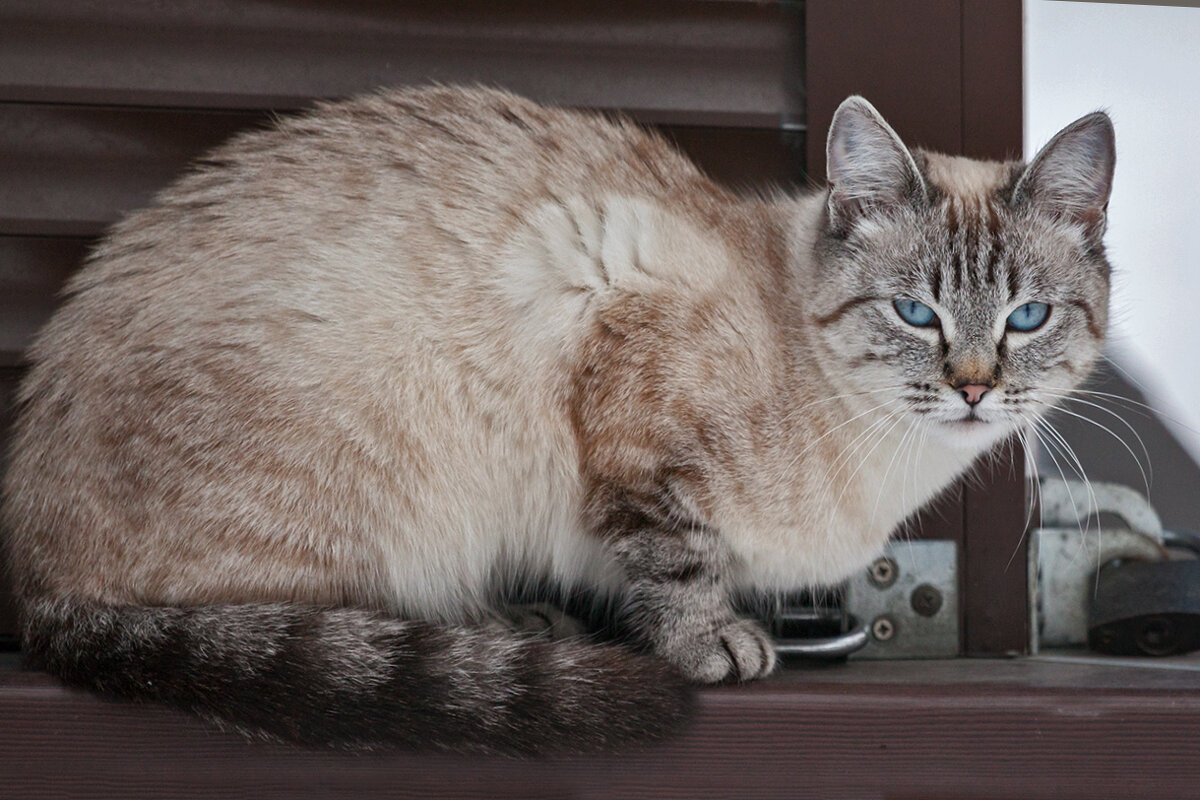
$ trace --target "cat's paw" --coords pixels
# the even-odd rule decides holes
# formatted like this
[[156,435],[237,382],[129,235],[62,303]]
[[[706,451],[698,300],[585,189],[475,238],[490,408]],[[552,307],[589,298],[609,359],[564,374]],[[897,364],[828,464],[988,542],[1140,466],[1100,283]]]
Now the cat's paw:
[[688,679],[700,683],[716,683],[728,680],[747,681],[767,675],[775,668],[776,658],[771,640],[759,624],[750,620],[730,618],[705,635],[680,639],[655,648],[659,654],[667,659]]

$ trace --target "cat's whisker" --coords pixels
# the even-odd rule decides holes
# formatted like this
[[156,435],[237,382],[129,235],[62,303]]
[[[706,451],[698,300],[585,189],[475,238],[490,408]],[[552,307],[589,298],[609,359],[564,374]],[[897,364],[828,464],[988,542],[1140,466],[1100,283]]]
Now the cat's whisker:
[[1126,425],[1136,438],[1144,454],[1149,472],[1144,468],[1140,459],[1129,444],[1119,435],[1107,426],[1082,414],[1076,412],[1061,405],[1054,409],[1058,412],[1087,423],[1107,433],[1124,447],[1136,464],[1143,479],[1145,493],[1149,495],[1153,477],[1153,467],[1147,447],[1137,431],[1122,418],[1113,412],[1098,405],[1079,398],[1075,398],[1060,395],[1060,400],[1077,402],[1092,407],[1110,414]]
[[[1080,461],[1071,446],[1056,428],[1046,420],[1041,420],[1040,424],[1045,427],[1045,432],[1052,438],[1047,441],[1056,441],[1061,453],[1067,457],[1069,463],[1077,474],[1090,495],[1091,509],[1099,509],[1099,504],[1094,489]],[[1097,541],[1098,549],[1102,548],[1102,522],[1096,513]],[[1085,536],[1084,527],[1090,520],[1091,514],[1088,520],[1079,519],[1081,536]],[[1100,565],[1096,564],[1097,574]],[[1081,544],[1084,544],[1081,537]]]
[[1079,513],[1079,507],[1074,497],[1074,493],[1062,467],[1048,440],[1038,426],[1041,421],[1037,420],[1029,429],[1034,435],[1051,461],[1064,484],[1069,499],[1075,512],[1075,516],[1079,525],[1079,537],[1080,549],[1077,549],[1076,556],[1077,557],[1083,545],[1085,534],[1082,520]]
[[[1023,545],[1033,520],[1034,509],[1040,506],[1040,478],[1036,461],[1032,456],[1033,451],[1028,440],[1028,425],[1023,425],[1015,430],[1014,434],[1020,443],[1025,454],[1025,462],[1032,475],[1032,488],[1028,488],[1026,516],[1021,534],[1011,555],[1006,564],[1005,571],[1011,568]],[[1026,481],[1027,488],[1030,482]]]
[[[904,448],[906,443],[911,435],[915,439],[916,425],[911,425],[904,432],[896,446],[880,481],[875,501],[872,507],[870,519],[873,524],[879,509],[879,505],[897,457]],[[903,497],[903,479],[902,477],[901,494]]]
[[789,409],[784,418],[787,423],[802,412],[821,405],[845,399],[864,396],[886,392],[893,392],[905,388],[904,383],[872,389],[845,393],[818,399]]
[[1024,453],[1024,462],[1031,477],[1026,481],[1032,485],[1028,490],[1028,496],[1025,528],[1028,529],[1033,523],[1034,512],[1040,510],[1041,500],[1041,480],[1040,469],[1036,457],[1036,451],[1029,439],[1029,429],[1034,423],[1032,419],[1024,422],[1022,426],[1017,429],[1017,435],[1022,445]]
[[774,490],[787,483],[793,479],[792,472],[795,467],[812,448],[839,430],[862,418],[887,407],[894,399],[889,399],[836,425],[803,447],[777,474],[772,489]]
[[1127,380],[1137,388],[1146,394],[1150,394],[1151,390],[1139,379],[1106,353],[1101,354],[1102,359],[1120,373],[1123,378]]
[[1030,388],[1049,394],[1056,391],[1073,395],[1086,395],[1121,406],[1126,410],[1148,419],[1169,421],[1180,428],[1194,434],[1200,435],[1200,431],[1193,427],[1188,423],[1164,411],[1158,407],[1117,394],[1101,391],[1067,387],[1035,387]]
[[[911,481],[913,500],[905,504],[905,509],[915,509],[917,505],[917,489],[915,465],[920,463],[920,456],[923,456],[930,433],[928,426],[922,425],[920,442],[917,449],[909,456],[910,460],[907,466],[909,476]],[[911,539],[911,533],[908,529],[914,516],[910,512],[904,519],[903,524]]]
[[1084,472],[1083,465],[1072,447],[1061,434],[1047,421],[1047,425],[1059,439],[1070,457],[1074,461],[1091,496],[1092,507],[1095,511],[1097,546],[1097,562],[1095,566],[1095,575],[1094,588],[1098,587],[1099,574],[1101,565],[1100,559],[1103,551],[1103,524],[1099,511],[1099,503],[1090,479]]
[[854,470],[843,484],[842,488],[833,504],[834,508],[839,508],[842,499],[865,464],[875,452],[888,438],[896,427],[904,422],[903,413],[898,413],[884,432],[876,440],[869,450],[862,457],[858,458],[858,462]]
[[818,493],[822,493],[829,487],[845,465],[849,463],[861,448],[866,446],[872,434],[883,427],[892,417],[895,412],[888,412],[868,425],[856,436],[842,447],[835,457],[831,459],[826,470],[817,486]]
[[825,472],[817,486],[817,493],[824,496],[827,489],[831,491],[832,484],[834,480],[850,462],[858,460],[861,464],[861,460],[857,458],[859,451],[867,446],[873,434],[882,429],[902,411],[891,411],[867,425],[857,436],[845,445],[835,458],[830,460],[830,465]]

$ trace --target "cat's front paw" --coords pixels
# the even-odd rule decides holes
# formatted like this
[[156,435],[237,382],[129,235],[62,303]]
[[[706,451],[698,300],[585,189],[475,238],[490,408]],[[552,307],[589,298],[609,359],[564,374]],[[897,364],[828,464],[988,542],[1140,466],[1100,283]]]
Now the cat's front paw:
[[690,637],[680,637],[672,641],[661,643],[655,648],[659,655],[667,659],[688,679],[700,683],[718,683],[726,680],[745,681],[765,676],[774,669],[776,659],[772,642],[760,625],[750,620],[730,618],[703,635]]

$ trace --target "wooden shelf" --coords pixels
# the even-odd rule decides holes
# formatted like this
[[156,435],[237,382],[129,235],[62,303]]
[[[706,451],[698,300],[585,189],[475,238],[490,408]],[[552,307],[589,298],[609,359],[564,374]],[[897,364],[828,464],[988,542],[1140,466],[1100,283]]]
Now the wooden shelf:
[[675,742],[624,754],[528,761],[429,754],[358,755],[305,751],[279,745],[248,742],[162,708],[112,703],[62,687],[46,675],[0,667],[0,796],[95,798],[275,798],[360,796],[408,798],[638,798],[919,797],[1070,798],[1139,797],[1183,799],[1200,795],[1200,673],[1192,662],[1175,669],[1154,669],[1082,659],[1030,659],[866,663],[786,670],[769,680],[748,685],[702,690],[695,725]]

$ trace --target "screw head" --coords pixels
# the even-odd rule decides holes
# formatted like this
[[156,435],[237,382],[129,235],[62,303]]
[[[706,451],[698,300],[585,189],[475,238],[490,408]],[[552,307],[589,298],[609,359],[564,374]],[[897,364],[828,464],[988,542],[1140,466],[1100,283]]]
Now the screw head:
[[935,587],[929,584],[921,584],[914,589],[910,598],[910,604],[915,613],[921,616],[930,617],[936,615],[943,605],[943,597],[941,592]]
[[887,641],[894,637],[896,630],[896,626],[892,619],[886,615],[882,615],[874,620],[872,624],[872,634],[877,641]]
[[886,588],[895,583],[899,573],[898,566],[894,560],[888,557],[881,557],[871,564],[868,570],[868,578],[871,584],[879,588]]

